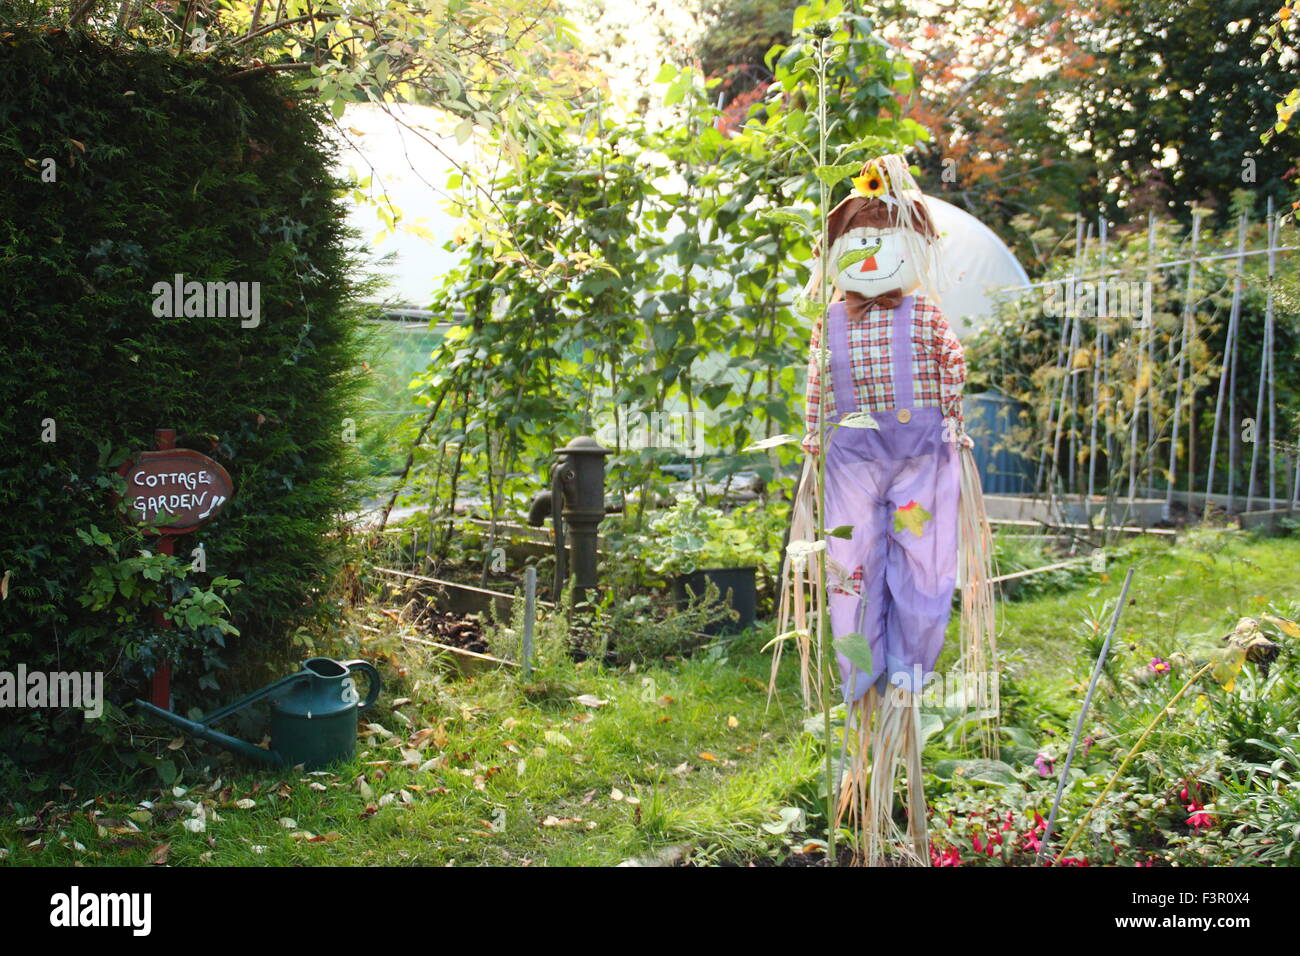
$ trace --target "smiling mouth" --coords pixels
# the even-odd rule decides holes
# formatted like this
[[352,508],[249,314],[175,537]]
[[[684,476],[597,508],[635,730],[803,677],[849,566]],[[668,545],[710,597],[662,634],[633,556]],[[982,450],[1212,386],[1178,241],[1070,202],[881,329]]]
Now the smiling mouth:
[[[866,277],[873,280],[878,279],[887,279],[891,278],[898,273],[904,260],[900,258],[897,263],[894,270],[887,274],[872,274]],[[858,270],[850,268],[843,271],[845,275],[859,278],[863,278],[863,274]]]

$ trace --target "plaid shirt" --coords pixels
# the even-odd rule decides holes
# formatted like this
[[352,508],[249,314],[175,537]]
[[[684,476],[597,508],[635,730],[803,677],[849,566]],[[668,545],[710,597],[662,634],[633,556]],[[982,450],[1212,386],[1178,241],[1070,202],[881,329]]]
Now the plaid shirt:
[[[945,418],[955,418],[959,429],[962,423],[961,399],[966,373],[963,348],[936,305],[918,293],[915,298],[912,320],[912,366],[915,407],[942,407]],[[877,307],[867,311],[857,321],[846,317],[851,366],[858,411],[885,412],[895,409],[892,356],[893,310]],[[806,451],[816,453],[818,421],[822,400],[816,349],[820,348],[822,323],[819,319],[812,330],[811,345],[813,351],[808,370],[805,414],[808,432],[802,443]],[[832,388],[826,395],[828,421],[835,421],[834,392]],[[829,374],[831,358],[827,356],[827,369]]]

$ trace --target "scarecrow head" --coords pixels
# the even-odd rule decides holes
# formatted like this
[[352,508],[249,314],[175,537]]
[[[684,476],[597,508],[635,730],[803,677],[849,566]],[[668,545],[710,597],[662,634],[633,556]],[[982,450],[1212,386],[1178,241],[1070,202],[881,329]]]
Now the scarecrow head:
[[901,155],[893,154],[866,163],[860,176],[853,178],[854,192],[829,214],[827,234],[830,249],[825,261],[834,287],[844,294],[872,298],[893,293],[909,295],[921,288],[934,299],[936,263],[935,251],[939,237],[923,198]]

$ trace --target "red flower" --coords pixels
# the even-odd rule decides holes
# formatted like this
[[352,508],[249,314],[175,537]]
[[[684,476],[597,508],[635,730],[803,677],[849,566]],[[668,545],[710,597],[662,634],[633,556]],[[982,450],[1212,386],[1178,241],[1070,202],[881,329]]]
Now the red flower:
[[931,858],[932,866],[941,867],[955,867],[961,865],[960,856],[956,847],[947,847],[941,854],[931,845]]
[[1212,815],[1204,811],[1203,805],[1193,800],[1186,808],[1190,812],[1186,822],[1194,829],[1199,829],[1212,827],[1215,821]]

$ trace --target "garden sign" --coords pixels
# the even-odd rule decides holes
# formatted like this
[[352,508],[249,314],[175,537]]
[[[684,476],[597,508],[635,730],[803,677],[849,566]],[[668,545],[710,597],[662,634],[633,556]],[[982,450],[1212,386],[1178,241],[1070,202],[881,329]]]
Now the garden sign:
[[128,463],[125,475],[127,481],[126,504],[138,524],[157,526],[164,535],[177,535],[191,532],[216,515],[234,492],[231,478],[222,466],[207,456],[192,449],[172,449],[143,452],[136,460]]
[[[155,450],[143,452],[123,464],[118,471],[126,480],[125,504],[127,513],[139,525],[158,529],[160,553],[170,555],[174,553],[174,537],[194,531],[217,514],[233,494],[233,482],[226,470],[218,463],[200,452],[175,447],[175,429],[156,429],[155,434]],[[150,698],[154,704],[165,709],[170,709],[170,665],[165,663],[158,667],[151,680]],[[155,625],[166,626],[165,616],[159,611],[155,616]]]

